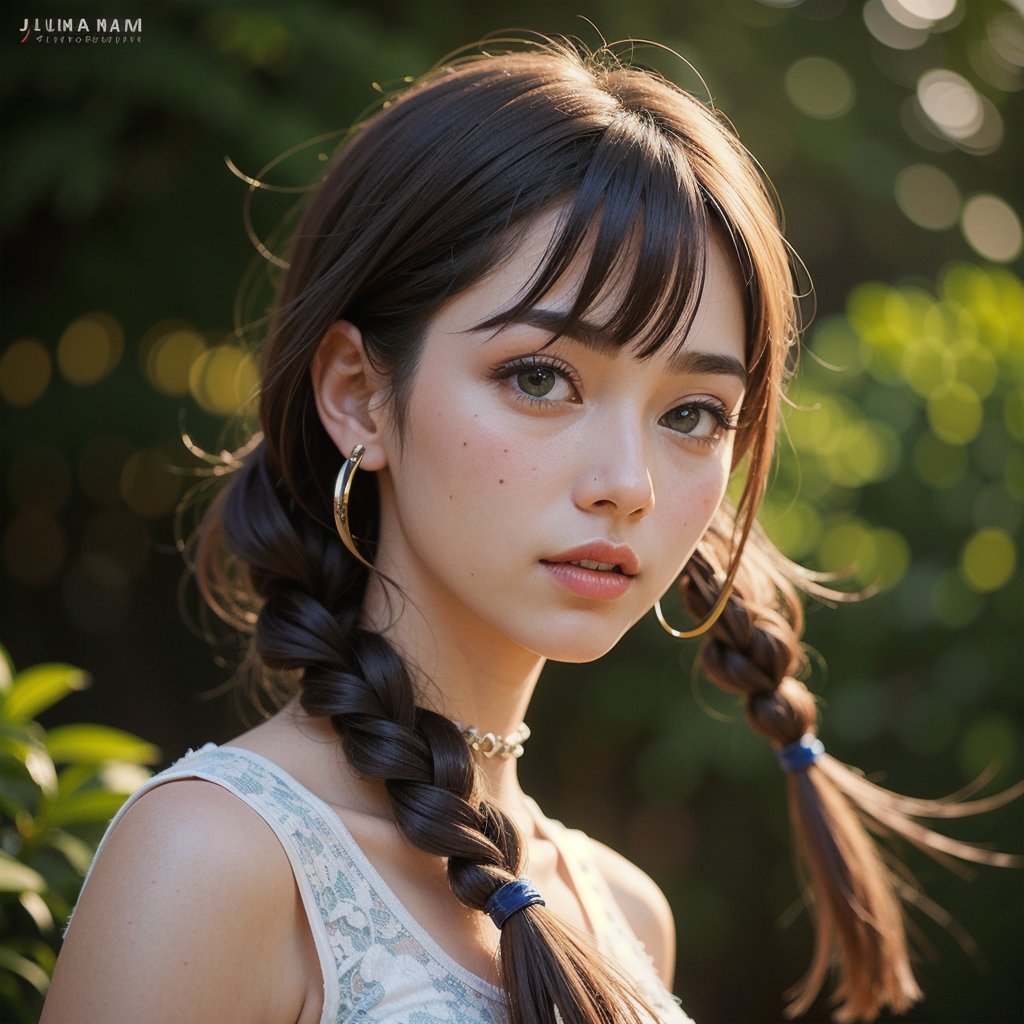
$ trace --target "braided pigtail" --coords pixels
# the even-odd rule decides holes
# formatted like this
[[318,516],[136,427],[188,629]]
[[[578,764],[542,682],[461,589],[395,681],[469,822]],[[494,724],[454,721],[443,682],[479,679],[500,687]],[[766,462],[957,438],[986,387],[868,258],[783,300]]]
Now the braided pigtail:
[[[523,842],[511,817],[483,797],[482,778],[458,726],[442,715],[417,705],[413,681],[400,656],[383,636],[358,625],[369,572],[345,551],[327,517],[298,512],[279,484],[264,443],[254,450],[220,496],[200,545],[199,578],[238,580],[237,567],[244,567],[251,593],[253,649],[265,668],[299,674],[301,707],[310,715],[327,717],[340,737],[350,766],[364,779],[383,781],[399,830],[420,850],[446,859],[451,892],[466,906],[482,912],[495,891],[520,876],[524,857]],[[512,1024],[534,1024],[559,1018],[566,1024],[639,1024],[648,1008],[627,980],[579,935],[543,905],[531,905],[511,915],[501,928],[499,968]],[[213,570],[227,561],[236,564],[235,573]],[[208,583],[204,594],[211,600],[215,586]]]
[[[959,842],[922,826],[915,818],[961,817],[990,810],[1019,796],[1021,785],[984,800],[911,800],[872,784],[858,772],[826,754],[815,738],[818,726],[816,700],[798,676],[806,666],[799,640],[803,627],[802,609],[793,580],[803,589],[824,594],[824,588],[782,556],[755,525],[743,549],[729,603],[701,646],[703,669],[718,686],[743,698],[747,723],[778,750],[786,779],[791,826],[815,930],[815,948],[808,974],[788,992],[787,1017],[806,1012],[820,992],[831,969],[837,973],[834,995],[837,1021],[873,1020],[887,1007],[900,1014],[922,997],[911,968],[902,900],[929,906],[910,886],[898,864],[868,833],[898,834],[948,866],[955,858],[1008,867],[1018,859]],[[722,566],[729,564],[732,532],[712,528],[679,581],[686,606],[698,618],[707,614],[721,590]]]

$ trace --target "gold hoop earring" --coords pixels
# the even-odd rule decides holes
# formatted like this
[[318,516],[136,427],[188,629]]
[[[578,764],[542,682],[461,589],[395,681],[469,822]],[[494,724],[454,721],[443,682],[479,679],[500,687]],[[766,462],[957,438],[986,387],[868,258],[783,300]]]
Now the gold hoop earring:
[[731,583],[722,590],[706,619],[698,626],[691,630],[677,630],[668,623],[662,611],[660,599],[655,603],[654,609],[657,620],[662,628],[674,638],[683,640],[697,638],[710,630],[721,616],[727,605],[732,592],[732,585]]
[[352,481],[366,450],[362,444],[355,444],[351,454],[343,464],[337,476],[334,489],[333,512],[337,531],[344,545],[359,561],[370,569],[375,567],[359,552],[352,535],[349,520],[349,503]]

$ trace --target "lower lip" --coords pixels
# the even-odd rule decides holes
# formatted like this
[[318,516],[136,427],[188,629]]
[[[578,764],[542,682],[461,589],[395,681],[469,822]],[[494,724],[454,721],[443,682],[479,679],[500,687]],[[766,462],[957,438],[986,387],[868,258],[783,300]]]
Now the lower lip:
[[632,582],[632,577],[612,571],[591,570],[569,563],[542,562],[543,567],[553,575],[558,582],[577,595],[594,599],[612,600],[625,594]]

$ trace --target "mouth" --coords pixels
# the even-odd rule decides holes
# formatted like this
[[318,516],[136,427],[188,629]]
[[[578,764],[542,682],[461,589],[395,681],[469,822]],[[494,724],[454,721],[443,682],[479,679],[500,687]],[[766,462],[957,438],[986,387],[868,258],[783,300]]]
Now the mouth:
[[594,573],[609,574],[631,577],[638,575],[640,570],[638,555],[626,544],[613,544],[601,538],[540,560],[543,564],[554,566],[562,565],[571,566]]
[[570,561],[560,564],[566,564],[575,565],[585,569],[604,572],[613,572],[621,575],[625,574],[621,566],[617,564],[603,563],[590,560],[583,559],[575,561]]

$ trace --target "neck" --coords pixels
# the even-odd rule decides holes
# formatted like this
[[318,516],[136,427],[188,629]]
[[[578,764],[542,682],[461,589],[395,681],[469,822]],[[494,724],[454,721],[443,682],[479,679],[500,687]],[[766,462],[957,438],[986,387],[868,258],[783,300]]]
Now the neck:
[[[418,703],[461,724],[462,728],[473,726],[482,734],[488,732],[503,736],[513,732],[525,719],[528,707],[545,659],[510,643],[507,638],[478,621],[466,622],[444,602],[432,603],[429,621],[410,592],[396,599],[384,593],[384,586],[376,576],[371,578],[364,607],[364,626],[382,634],[396,648],[412,675]],[[524,796],[517,775],[518,758],[485,757],[481,752],[471,752],[486,782],[486,798],[495,800],[514,813],[523,809]],[[396,605],[402,610],[398,616],[393,613]]]

